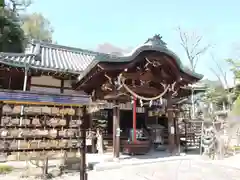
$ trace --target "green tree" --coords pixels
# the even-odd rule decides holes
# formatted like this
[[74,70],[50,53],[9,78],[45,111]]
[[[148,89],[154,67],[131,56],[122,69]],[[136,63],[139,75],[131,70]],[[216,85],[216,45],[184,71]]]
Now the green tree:
[[233,73],[235,81],[235,85],[236,84],[234,89],[235,99],[237,99],[240,95],[240,62],[239,60],[227,59],[226,61],[230,64],[231,68],[231,70]]
[[23,52],[24,48],[24,34],[20,26],[20,22],[19,18],[15,12],[8,8],[4,7],[0,7],[0,52],[15,52],[20,53],[18,52]]
[[5,5],[5,1],[4,0],[0,0],[0,7],[4,7]]
[[235,80],[240,80],[240,61],[239,60],[227,59],[226,61],[230,64],[231,68],[232,73],[233,72]]
[[206,99],[208,103],[212,103],[213,104],[215,108],[214,110],[217,110],[229,106],[227,107],[231,107],[234,98],[233,97],[233,92],[231,87],[230,89],[230,86],[228,82],[227,77],[226,69],[222,67],[220,62],[218,61],[220,60],[216,60],[214,56],[212,54],[212,61],[215,62],[216,66],[215,68],[210,68],[212,72],[217,78],[219,83],[214,85],[215,84],[210,84],[209,88],[208,89],[205,94],[205,99]]
[[30,14],[23,16],[23,21],[22,28],[28,40],[32,40],[33,39],[48,42],[52,42],[52,39],[53,29],[51,26],[51,24],[42,14],[38,13],[32,13],[34,14]]
[[212,103],[214,105],[215,109],[215,110],[220,109],[224,106],[227,107],[225,106],[229,105],[228,94],[229,94],[228,90],[225,89],[221,86],[217,86],[215,87],[209,87],[204,95],[205,101],[207,103]]
[[21,28],[21,19],[19,15],[20,12],[30,6],[32,2],[31,0],[1,0],[0,3],[0,52],[14,52],[19,53],[24,51],[25,39],[23,30]]

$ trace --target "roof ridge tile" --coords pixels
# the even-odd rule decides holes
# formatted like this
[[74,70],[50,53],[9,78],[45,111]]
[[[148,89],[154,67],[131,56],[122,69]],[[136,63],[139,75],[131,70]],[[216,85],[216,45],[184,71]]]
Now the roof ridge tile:
[[35,40],[34,40],[29,43],[35,46],[37,45],[35,44],[40,44],[41,47],[43,47],[55,49],[65,51],[69,51],[69,52],[86,54],[95,55],[99,55],[101,54],[102,55],[107,53],[103,53],[91,50],[79,48],[68,46],[62,45],[46,42]]

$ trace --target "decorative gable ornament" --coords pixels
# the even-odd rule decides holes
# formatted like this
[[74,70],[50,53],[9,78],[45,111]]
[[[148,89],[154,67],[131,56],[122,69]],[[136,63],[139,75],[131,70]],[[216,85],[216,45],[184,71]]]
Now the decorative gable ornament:
[[162,47],[167,48],[167,43],[166,43],[162,40],[162,36],[159,35],[161,34],[157,34],[155,35],[151,38],[150,38],[144,43],[147,44],[151,44],[153,46],[158,46]]

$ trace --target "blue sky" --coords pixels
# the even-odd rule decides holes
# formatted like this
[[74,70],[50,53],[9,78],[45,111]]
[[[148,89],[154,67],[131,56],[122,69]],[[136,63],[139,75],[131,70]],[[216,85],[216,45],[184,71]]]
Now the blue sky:
[[50,20],[55,31],[54,38],[59,44],[76,47],[94,49],[99,44],[106,42],[124,48],[137,46],[153,35],[159,33],[167,43],[169,48],[175,52],[182,59],[183,63],[187,65],[188,61],[182,48],[179,43],[179,37],[176,28],[179,26],[188,31],[193,31],[204,37],[203,44],[210,44],[213,46],[199,61],[197,71],[203,74],[210,79],[216,79],[209,69],[211,67],[215,68],[215,64],[211,62],[211,53],[219,61],[224,69],[228,69],[223,59],[238,56],[236,47],[240,47],[240,33],[239,13],[240,1],[234,0],[223,1],[211,0],[203,0],[199,1],[187,0],[150,0],[146,1],[142,0],[70,0],[66,1],[62,0],[35,0],[34,4],[27,10],[30,12],[41,12],[44,16]]

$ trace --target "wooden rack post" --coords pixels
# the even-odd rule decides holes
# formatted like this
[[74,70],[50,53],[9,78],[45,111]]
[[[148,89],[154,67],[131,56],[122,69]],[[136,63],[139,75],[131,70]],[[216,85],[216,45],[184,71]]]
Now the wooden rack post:
[[80,164],[80,180],[87,180],[86,165],[86,126],[85,126],[87,119],[87,111],[86,106],[83,106],[82,111],[82,122],[80,126],[80,156],[81,159]]
[[113,154],[114,158],[118,158],[119,157],[120,149],[120,121],[119,123],[120,119],[120,116],[119,105],[117,101],[115,101],[113,109]]

